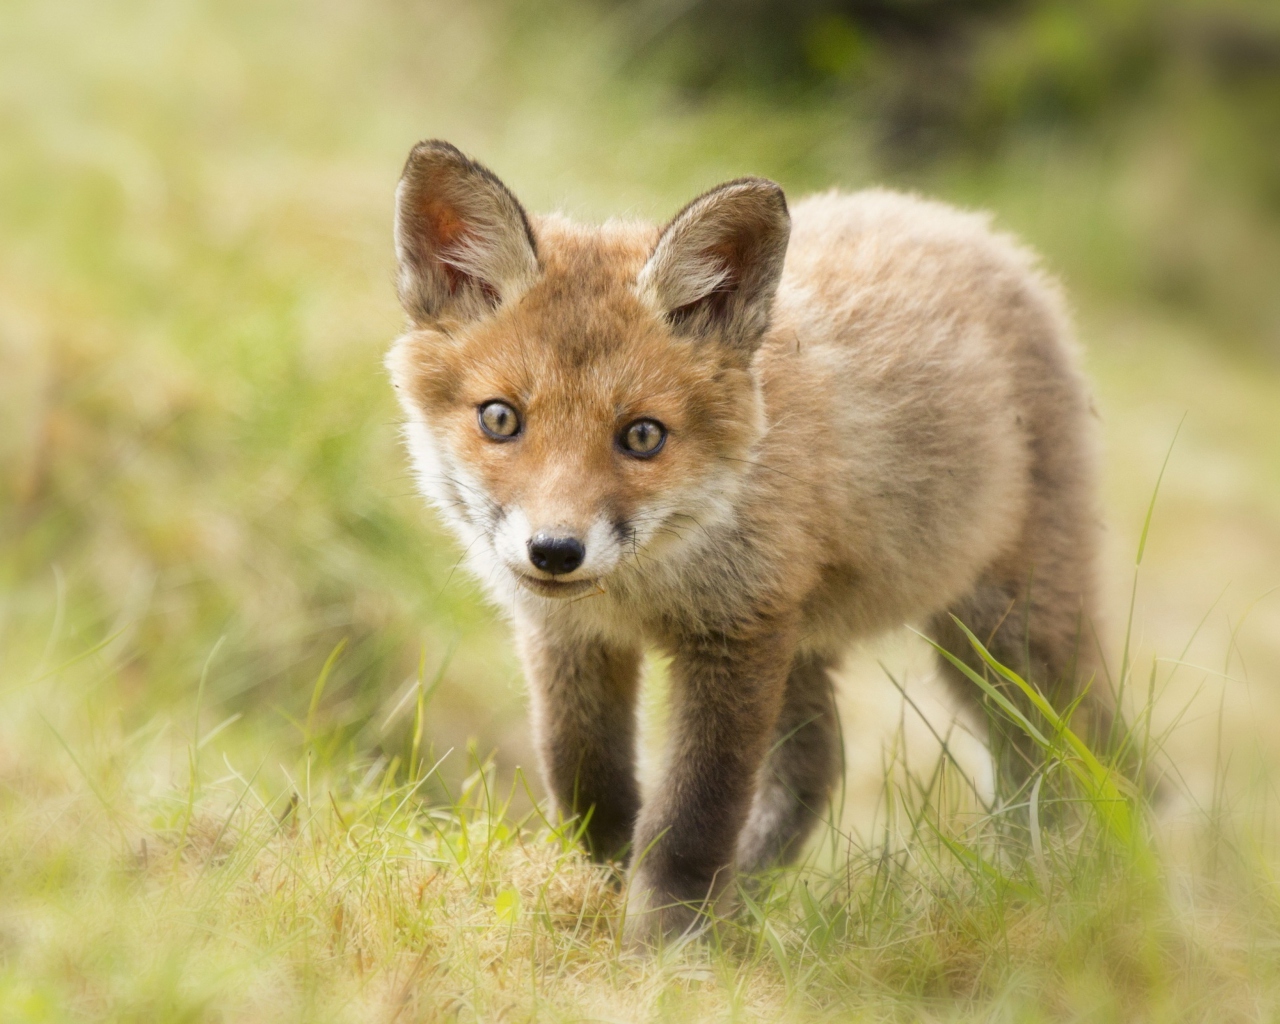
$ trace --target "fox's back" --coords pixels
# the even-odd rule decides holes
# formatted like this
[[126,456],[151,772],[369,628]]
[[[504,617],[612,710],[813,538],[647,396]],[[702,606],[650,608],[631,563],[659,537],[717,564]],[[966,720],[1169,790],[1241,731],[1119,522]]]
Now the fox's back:
[[[759,452],[758,499],[750,515],[774,517],[823,574],[813,606],[845,609],[846,624],[872,628],[925,605],[945,606],[986,566],[1021,545],[1034,475],[1088,475],[1087,399],[1055,288],[1037,270],[1032,256],[1007,237],[991,232],[986,217],[902,194],[876,190],[851,195],[831,193],[805,198],[792,207],[792,233],[770,331],[758,356],[770,425]],[[827,600],[831,588],[850,590],[843,601]]]

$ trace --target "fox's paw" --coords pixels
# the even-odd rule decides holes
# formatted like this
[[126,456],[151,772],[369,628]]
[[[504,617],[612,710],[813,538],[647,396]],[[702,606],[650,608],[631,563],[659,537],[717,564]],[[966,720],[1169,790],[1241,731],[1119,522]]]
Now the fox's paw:
[[634,951],[668,948],[696,939],[712,927],[727,894],[722,892],[718,898],[709,896],[698,900],[682,899],[670,894],[671,887],[658,885],[642,876],[634,876],[629,887],[623,932],[624,945]]

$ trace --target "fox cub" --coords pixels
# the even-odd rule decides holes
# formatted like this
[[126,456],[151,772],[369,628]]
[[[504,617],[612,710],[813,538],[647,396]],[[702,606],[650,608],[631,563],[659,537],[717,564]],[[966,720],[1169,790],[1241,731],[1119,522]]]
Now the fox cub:
[[[419,484],[457,534],[470,567],[512,621],[527,676],[542,773],[561,812],[586,817],[585,841],[597,859],[635,859],[627,926],[638,941],[686,931],[736,874],[793,859],[825,807],[842,761],[830,673],[852,642],[910,622],[971,663],[974,652],[950,616],[960,618],[1000,658],[1067,704],[1093,673],[1096,518],[1090,401],[1058,294],[1026,250],[988,229],[986,218],[894,192],[826,193],[789,205],[773,181],[743,177],[698,196],[663,227],[623,221],[584,227],[558,215],[532,217],[490,171],[439,140],[414,147],[398,187],[395,232],[400,297],[412,323],[388,356]],[[637,687],[647,646],[670,655],[673,713],[663,777],[643,806],[635,772]],[[960,695],[977,702],[979,690],[946,663],[940,666]],[[1014,749],[1003,771],[1025,777],[1027,751]],[[1084,698],[1095,723],[1111,713],[1092,689]]]

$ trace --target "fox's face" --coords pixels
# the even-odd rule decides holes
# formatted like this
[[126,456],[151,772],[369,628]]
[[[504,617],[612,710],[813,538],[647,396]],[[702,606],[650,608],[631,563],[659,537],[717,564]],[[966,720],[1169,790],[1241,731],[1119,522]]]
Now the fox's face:
[[411,153],[398,194],[397,231],[401,298],[414,324],[387,359],[409,421],[407,433],[421,485],[460,534],[471,561],[501,587],[509,581],[545,597],[570,597],[608,588],[610,576],[628,567],[641,572],[663,560],[682,557],[712,522],[731,516],[733,497],[762,427],[762,403],[750,360],[764,331],[787,243],[789,224],[782,193],[774,184],[753,178],[730,183],[695,200],[662,231],[638,224],[583,228],[552,217],[533,225],[499,180],[444,143],[422,143]]

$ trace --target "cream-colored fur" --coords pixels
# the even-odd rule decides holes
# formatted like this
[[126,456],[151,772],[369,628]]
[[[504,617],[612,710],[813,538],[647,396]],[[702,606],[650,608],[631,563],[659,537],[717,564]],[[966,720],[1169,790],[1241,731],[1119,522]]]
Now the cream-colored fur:
[[[483,275],[485,245],[499,253],[502,279],[422,284],[416,268],[431,267],[436,186],[402,187],[398,244],[413,327],[388,357],[409,421],[407,439],[423,488],[458,532],[471,568],[512,620],[529,673],[533,715],[549,785],[564,813],[592,811],[587,839],[598,856],[652,847],[632,886],[639,932],[676,931],[690,924],[690,904],[719,897],[734,871],[793,856],[823,804],[839,761],[828,670],[856,640],[911,622],[963,657],[973,657],[949,618],[954,612],[1010,663],[1065,702],[1093,666],[1094,446],[1088,398],[1060,297],[1026,250],[990,228],[986,217],[890,191],[812,195],[789,210],[773,184],[748,178],[699,197],[661,233],[644,224],[583,228],[555,216],[518,224],[505,189],[469,236],[451,210],[441,231],[464,242],[465,262],[446,252],[439,260]],[[676,712],[665,778],[653,803],[641,809],[632,771],[638,654],[654,646],[672,654]],[[411,155],[405,181],[446,181],[451,196],[497,181],[449,147],[432,142]],[[547,529],[586,541],[582,566],[554,578],[529,567],[526,544]],[[634,415],[669,421],[667,448],[643,463],[617,450],[614,435]],[[473,409],[490,398],[512,402],[528,425],[511,445],[479,437]],[[1105,701],[1092,699],[1096,719],[1109,720]]]

